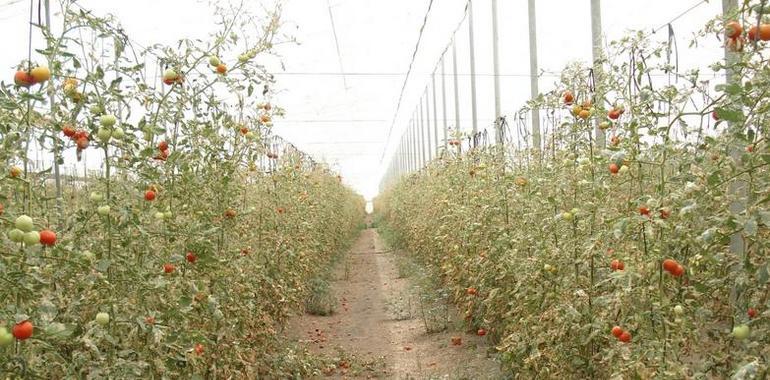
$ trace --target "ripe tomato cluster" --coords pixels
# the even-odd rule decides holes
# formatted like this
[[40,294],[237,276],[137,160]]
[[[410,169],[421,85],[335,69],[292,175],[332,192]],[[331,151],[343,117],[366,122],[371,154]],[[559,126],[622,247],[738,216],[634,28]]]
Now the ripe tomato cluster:
[[48,67],[42,66],[37,66],[28,71],[19,70],[15,73],[14,78],[14,82],[17,86],[24,87],[29,87],[35,84],[43,83],[50,79],[51,73]]
[[664,260],[662,264],[664,270],[671,274],[671,275],[675,277],[679,277],[683,275],[685,271],[683,266],[673,259],[668,258]]

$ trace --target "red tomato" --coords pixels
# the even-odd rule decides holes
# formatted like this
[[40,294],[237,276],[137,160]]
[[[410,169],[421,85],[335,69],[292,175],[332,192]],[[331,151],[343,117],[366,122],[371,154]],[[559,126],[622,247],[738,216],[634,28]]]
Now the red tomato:
[[650,211],[648,207],[646,206],[640,206],[638,210],[640,214],[641,215],[650,216]]
[[237,214],[237,212],[233,209],[227,209],[224,214],[225,217],[229,219],[230,219],[234,218]]
[[750,318],[752,319],[756,317],[758,313],[756,309],[750,307],[747,312],[749,317]]
[[70,126],[67,125],[62,127],[62,131],[65,136],[72,138],[76,133],[75,129]]
[[660,218],[663,219],[667,219],[670,217],[671,213],[671,211],[670,210],[666,208],[662,208],[659,212],[660,214]]
[[56,233],[52,231],[48,230],[43,230],[39,232],[40,238],[40,243],[45,246],[53,246],[55,243],[57,239]]
[[479,330],[478,328],[477,335],[480,336],[485,336],[487,333],[485,329],[481,328]]
[[629,343],[631,341],[632,337],[630,333],[626,331],[623,331],[621,335],[618,338],[621,342],[625,343]]
[[79,150],[83,150],[87,148],[89,145],[89,139],[86,137],[81,137],[76,139],[76,143],[77,147]]
[[466,293],[469,295],[475,295],[477,294],[477,290],[475,288],[471,287],[469,289],[468,287]]
[[15,324],[12,328],[12,333],[15,338],[19,340],[25,340],[29,338],[33,335],[33,324],[28,320]]
[[729,21],[725,26],[725,33],[728,38],[737,38],[742,35],[743,29],[743,28],[741,24],[736,21]]
[[158,148],[160,151],[164,151],[168,149],[168,143],[166,141],[162,141],[158,143]]
[[673,272],[677,267],[679,265],[677,261],[672,259],[667,259],[663,261],[663,269],[669,272]]
[[175,266],[174,265],[170,263],[167,263],[163,265],[163,271],[168,274],[174,272],[175,268]]
[[612,162],[609,166],[609,170],[611,174],[617,174],[619,171],[619,167],[617,164],[613,163]]
[[574,95],[570,92],[572,91],[565,91],[563,95],[563,98],[565,105],[570,105],[572,104],[574,100]]
[[624,332],[624,330],[619,326],[614,326],[611,330],[612,335],[613,335],[617,338],[619,338]]
[[155,192],[151,190],[147,190],[144,195],[144,199],[147,201],[152,201],[156,198],[156,194]]
[[614,108],[608,112],[608,118],[613,120],[617,120],[620,116],[621,114],[620,110]]
[[17,86],[25,87],[29,87],[35,83],[34,77],[28,72],[19,70],[15,73],[14,77],[14,81]]
[[202,344],[198,343],[196,343],[194,347],[194,351],[199,355],[202,355],[204,351],[204,347]]
[[672,271],[670,272],[673,276],[678,277],[684,274],[684,269],[682,265],[677,264],[676,268]]
[[187,252],[186,255],[186,260],[190,263],[195,263],[197,259],[197,256],[192,252]]

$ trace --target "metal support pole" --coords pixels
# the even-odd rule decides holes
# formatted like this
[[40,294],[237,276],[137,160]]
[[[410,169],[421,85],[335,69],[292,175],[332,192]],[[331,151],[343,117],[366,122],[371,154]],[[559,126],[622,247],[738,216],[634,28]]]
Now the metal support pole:
[[443,122],[443,126],[444,150],[448,149],[448,136],[447,113],[446,90],[446,82],[445,63],[444,56],[442,56],[441,61],[441,67],[442,89],[442,102]]
[[[63,199],[61,178],[59,161],[59,157],[61,154],[61,148],[58,139],[54,139],[53,147],[54,159],[53,165],[55,185],[56,203],[56,219],[57,223],[61,223],[63,216]],[[50,5],[50,0],[44,0],[45,16],[45,30],[49,35],[52,34],[51,29],[51,20],[50,16],[51,12]],[[53,81],[48,81],[48,87],[50,110],[53,117],[54,112],[54,107],[55,101],[54,96]],[[52,63],[49,58],[48,67],[52,67]],[[50,49],[50,43],[47,44]]]
[[455,129],[459,132],[461,127],[460,122],[459,99],[458,77],[457,68],[457,58],[456,45],[456,41],[453,37],[452,45],[453,65],[454,94],[455,98],[454,110],[455,112]]
[[424,132],[424,120],[423,105],[422,96],[419,101],[419,128],[418,133],[419,145],[420,159],[419,168],[423,167],[425,163],[425,148],[424,144],[425,142],[423,134]]
[[[603,73],[603,69],[601,61],[603,56],[602,51],[602,41],[601,4],[601,0],[591,0],[591,19],[592,41],[593,66],[593,70],[595,78],[595,83],[597,83],[595,97],[596,103],[603,102],[604,96],[602,83]],[[606,143],[604,133],[599,127],[599,118],[594,118],[594,134],[597,146],[602,149]]]
[[472,129],[472,134],[475,136],[478,131],[477,112],[476,93],[475,49],[473,19],[473,1],[469,0],[468,4],[469,36],[470,73],[471,89]]
[[[531,98],[533,99],[537,97],[539,93],[538,63],[536,29],[537,31],[535,0],[528,0],[528,12],[529,34],[530,62],[530,76]],[[532,143],[534,148],[538,155],[541,148],[541,143],[540,122],[539,109],[533,107],[532,112]]]
[[433,108],[433,112],[434,124],[433,122],[434,130],[434,141],[435,149],[434,153],[437,158],[440,150],[439,146],[438,129],[437,107],[436,92],[436,73],[434,69],[432,76],[432,90]]
[[500,130],[501,126],[499,122],[501,115],[500,83],[499,68],[499,45],[497,0],[491,0],[492,10],[492,37],[493,59],[493,72],[494,76],[493,80],[494,86],[494,101],[495,111],[494,115],[495,123],[495,142],[500,145],[501,141],[501,132]]
[[[746,184],[744,181],[736,180],[729,185],[728,193],[735,199],[729,206],[729,210],[732,214],[737,216],[745,210],[745,202],[747,201]],[[744,259],[745,251],[745,243],[741,232],[736,232],[731,235],[730,240],[730,251],[739,257]],[[726,83],[734,83],[739,79],[732,70],[729,69],[732,63],[736,62],[737,57],[736,53],[731,52],[726,45],[724,53],[728,68],[726,68]],[[741,167],[741,156],[744,151],[733,143],[730,147],[730,155],[737,166]],[[723,14],[727,16],[738,7],[737,0],[723,0],[722,4],[723,10]],[[733,132],[734,123],[728,124],[727,131]]]
[[425,131],[426,139],[424,144],[427,149],[426,156],[427,160],[426,163],[432,159],[432,150],[430,134],[431,127],[430,112],[430,107],[429,103],[428,90],[427,85],[424,92],[425,106],[425,114],[426,126]]

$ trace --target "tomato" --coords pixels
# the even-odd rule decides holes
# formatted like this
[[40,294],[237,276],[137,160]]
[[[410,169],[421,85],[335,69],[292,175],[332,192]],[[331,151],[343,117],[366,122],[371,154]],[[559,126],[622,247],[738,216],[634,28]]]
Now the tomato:
[[224,216],[229,219],[235,218],[235,217],[237,214],[237,212],[233,209],[228,209],[224,212]]
[[714,111],[713,110],[711,114],[712,118],[716,121],[719,121],[720,119],[720,118],[716,110],[715,110]]
[[160,151],[163,151],[168,150],[169,146],[167,142],[164,140],[165,141],[160,141],[157,146]]
[[155,321],[155,317],[151,316],[149,316],[145,318],[145,322],[150,325],[154,325],[156,320]]
[[14,82],[16,86],[25,87],[29,87],[35,83],[34,79],[31,74],[25,71],[19,71],[15,72],[14,78]]
[[23,172],[23,170],[21,167],[17,166],[13,166],[9,171],[9,173],[10,177],[15,178],[19,177]]
[[676,315],[683,315],[684,313],[684,308],[680,305],[676,305],[673,310]]
[[104,312],[96,313],[95,320],[98,324],[102,326],[106,326],[109,322],[110,320],[110,316],[108,313]]
[[479,330],[478,328],[477,335],[480,336],[484,336],[488,333],[487,332],[484,328],[480,328]]
[[731,21],[726,24],[725,25],[725,33],[727,37],[732,39],[737,38],[742,35],[743,29],[743,28],[741,24],[736,21]]
[[570,105],[572,104],[574,100],[574,96],[571,91],[565,91],[563,94],[563,100],[565,105]]
[[39,240],[42,245],[47,246],[52,246],[56,243],[57,237],[55,232],[48,230],[43,230],[39,232],[40,238]]
[[624,270],[624,263],[621,261],[617,259],[615,259],[611,261],[611,268],[613,271],[622,270],[620,271]]
[[754,150],[754,146],[752,145],[748,145],[749,146],[746,146],[745,150],[747,151],[745,152],[752,153]]
[[174,272],[175,268],[175,266],[174,265],[170,263],[167,263],[163,265],[163,271],[168,274]]
[[611,174],[616,174],[618,173],[620,168],[619,168],[617,164],[613,163],[612,162],[609,166],[609,170]]
[[665,259],[662,264],[665,271],[671,272],[674,271],[677,267],[679,265],[677,261],[673,259]]
[[216,72],[220,74],[225,74],[227,71],[227,66],[221,63],[220,64],[216,66]]
[[111,210],[111,209],[109,205],[102,205],[97,208],[97,213],[102,216],[105,216],[109,214]]
[[249,129],[246,127],[241,127],[240,129],[240,133],[243,135],[245,135],[249,133]]
[[671,210],[667,208],[663,208],[659,210],[661,220],[662,219],[667,219],[669,218],[671,214]]
[[75,129],[68,125],[66,125],[62,127],[62,133],[66,136],[72,138],[75,134],[76,133]]
[[760,24],[758,30],[756,25],[751,27],[748,32],[748,37],[750,41],[762,40],[763,41],[770,41],[770,24]]
[[22,215],[18,217],[17,217],[15,221],[15,227],[20,230],[24,232],[29,232],[30,230],[31,232],[34,227],[33,219],[30,217],[26,215]]
[[650,216],[650,209],[646,206],[640,206],[638,209],[640,215],[649,216]]
[[282,214],[286,211],[285,210],[283,207],[279,207],[275,210],[279,213],[277,214]]
[[471,295],[477,295],[477,290],[475,288],[471,287],[466,289],[466,294]]
[[0,347],[4,347],[9,345],[14,342],[13,341],[14,337],[5,327],[0,327]]
[[271,117],[269,115],[265,114],[264,114],[260,116],[260,121],[264,124],[266,124],[270,122],[271,121]]
[[111,136],[116,139],[121,139],[124,137],[125,133],[123,129],[118,127],[117,127],[112,130]]
[[26,245],[30,246],[35,245],[40,243],[40,234],[36,231],[31,231],[24,233],[24,235],[23,240]]
[[189,252],[189,250],[186,254],[186,260],[190,263],[195,263],[197,259],[197,257],[193,252]]
[[750,319],[755,319],[758,313],[756,309],[751,307],[749,307],[747,313]]
[[169,84],[171,84],[175,82],[178,78],[179,77],[176,71],[170,68],[165,70],[162,76],[164,83]]
[[77,148],[80,150],[84,150],[85,149],[89,146],[89,139],[85,137],[80,137],[82,138],[77,138],[76,141]]
[[156,194],[155,192],[151,190],[147,190],[144,195],[144,199],[147,201],[152,201],[156,199]]
[[673,276],[678,277],[684,274],[684,267],[678,264],[674,270],[670,272]]
[[591,112],[588,110],[583,109],[578,113],[578,117],[579,117],[584,120],[588,119],[591,115]]
[[632,337],[630,333],[626,331],[623,331],[621,335],[617,338],[622,342],[625,343],[627,343],[631,342]]
[[12,242],[20,243],[23,242],[24,237],[24,233],[22,230],[18,229],[11,229],[7,234],[9,238]]
[[209,64],[214,67],[216,67],[220,65],[221,63],[220,59],[216,56],[213,55],[209,57]]
[[12,327],[12,333],[14,337],[18,340],[25,340],[29,338],[33,335],[34,326],[29,320],[25,320],[16,324]]
[[204,351],[204,346],[201,344],[200,343],[196,343],[194,347],[195,354],[202,355]]
[[97,137],[100,141],[104,142],[108,142],[110,138],[112,133],[111,133],[110,129],[106,128],[99,128],[97,132]]
[[750,335],[750,328],[749,326],[745,324],[741,324],[734,327],[732,331],[732,334],[736,339],[741,340],[747,339]]
[[117,119],[114,115],[108,114],[106,115],[102,115],[100,118],[100,125],[104,127],[109,128],[113,126],[117,123]]
[[621,113],[618,109],[614,109],[614,108],[608,112],[608,118],[612,120],[616,120],[620,117]]
[[42,83],[50,79],[51,75],[50,68],[43,66],[38,66],[31,70],[30,74],[34,81],[34,83]]
[[613,326],[611,330],[612,335],[613,335],[617,338],[619,338],[624,332],[624,330],[619,326]]

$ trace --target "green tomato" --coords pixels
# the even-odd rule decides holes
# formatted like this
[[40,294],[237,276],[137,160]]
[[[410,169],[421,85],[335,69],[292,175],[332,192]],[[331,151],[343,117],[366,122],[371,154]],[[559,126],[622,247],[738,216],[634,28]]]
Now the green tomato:
[[209,63],[210,65],[215,67],[219,65],[221,63],[220,59],[216,56],[213,55],[209,57]]
[[165,218],[165,213],[163,212],[156,212],[154,215],[154,216],[156,219],[161,220]]
[[239,62],[243,63],[247,62],[250,58],[249,55],[245,54],[243,54],[238,57]]
[[624,165],[622,165],[619,170],[620,173],[623,174],[628,172],[629,168],[628,166]]
[[0,347],[4,347],[9,345],[13,343],[14,342],[14,338],[12,334],[8,332],[7,328],[3,327],[0,327]]
[[110,114],[108,114],[100,117],[100,122],[101,126],[108,128],[109,128],[115,125],[117,121],[117,119],[114,115]]
[[26,215],[20,215],[15,221],[15,227],[20,230],[24,232],[29,232],[30,230],[31,232],[34,227],[33,219],[30,217]]
[[109,314],[104,312],[101,312],[96,315],[95,320],[99,325],[104,326],[108,324],[110,320],[110,316]]
[[580,210],[577,208],[572,208],[570,211],[570,213],[574,215],[578,214]]
[[107,128],[99,128],[97,132],[97,138],[103,142],[108,142],[112,134],[112,132]]
[[569,212],[563,212],[561,215],[562,219],[566,220],[567,221],[572,221],[574,218],[573,214],[572,214]]
[[676,305],[673,310],[676,315],[683,315],[684,313],[684,308],[680,305]]
[[256,135],[254,132],[248,131],[245,136],[247,139],[252,140],[256,139]]
[[34,245],[39,244],[40,240],[40,235],[38,231],[29,231],[24,234],[23,240],[26,245],[30,246]]
[[733,328],[732,334],[735,338],[739,340],[743,340],[748,338],[750,334],[750,328],[749,326],[745,324],[740,324],[742,325],[738,325]]
[[173,215],[171,211],[169,210],[168,210],[164,212],[164,218],[167,219],[171,219]]
[[11,229],[8,233],[8,235],[9,239],[13,242],[20,243],[23,241],[24,237],[24,233],[22,230],[18,229]]
[[91,201],[98,202],[99,202],[103,201],[104,197],[104,196],[101,192],[93,191],[95,192],[91,192],[89,197]]
[[103,113],[103,110],[101,106],[97,104],[90,107],[90,112],[95,115],[98,115]]
[[99,206],[97,209],[97,213],[102,216],[105,216],[109,214],[110,212],[110,206],[108,205],[102,205],[104,206]]
[[125,135],[124,129],[117,127],[112,130],[112,137],[116,139],[122,139]]

